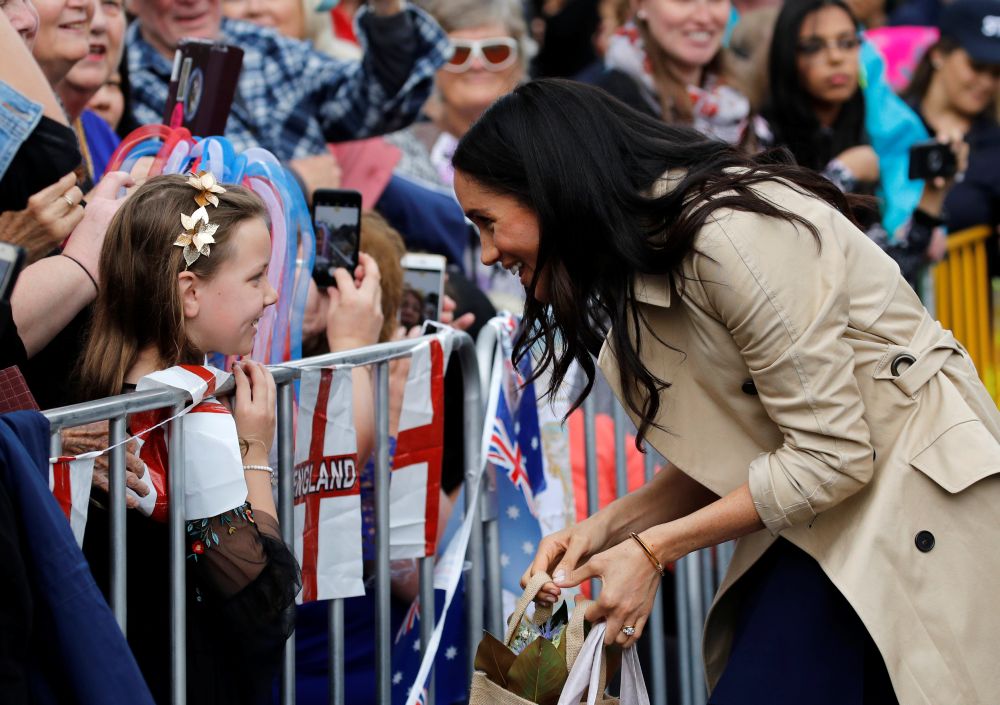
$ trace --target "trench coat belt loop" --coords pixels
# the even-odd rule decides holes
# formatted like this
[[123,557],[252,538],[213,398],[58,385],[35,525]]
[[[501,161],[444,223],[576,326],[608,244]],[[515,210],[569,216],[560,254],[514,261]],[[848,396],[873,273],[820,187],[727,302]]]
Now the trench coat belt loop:
[[912,396],[940,371],[951,355],[962,352],[952,333],[948,332],[931,346],[922,351],[907,353],[915,359],[909,366],[904,368],[900,365],[901,371],[899,375],[892,378],[897,387],[908,396]]

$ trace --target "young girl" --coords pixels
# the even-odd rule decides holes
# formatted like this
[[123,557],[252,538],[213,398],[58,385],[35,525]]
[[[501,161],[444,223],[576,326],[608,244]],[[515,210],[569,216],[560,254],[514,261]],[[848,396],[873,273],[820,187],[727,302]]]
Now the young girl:
[[[164,176],[152,178],[132,194],[112,220],[101,255],[101,288],[80,374],[89,399],[131,391],[148,374],[182,364],[202,366],[207,352],[246,356],[251,350],[259,319],[278,296],[266,277],[271,247],[264,205],[250,190],[237,186],[221,187],[209,176]],[[268,456],[275,429],[275,382],[260,363],[244,360],[234,366],[236,393],[231,411],[241,449],[247,501],[216,516],[188,521],[187,621],[188,703],[255,703],[268,701],[283,645],[293,626],[292,602],[300,584],[297,563],[281,539],[268,469]],[[158,703],[170,700],[168,525],[130,511],[127,521],[128,550],[127,571],[129,642]],[[97,507],[91,514],[84,548],[99,585],[107,580],[106,512]],[[219,470],[188,463],[188,476]],[[130,433],[142,430],[138,414],[129,420]],[[186,445],[196,442],[186,433]],[[210,437],[206,445],[222,442]],[[214,403],[213,411],[227,413]]]

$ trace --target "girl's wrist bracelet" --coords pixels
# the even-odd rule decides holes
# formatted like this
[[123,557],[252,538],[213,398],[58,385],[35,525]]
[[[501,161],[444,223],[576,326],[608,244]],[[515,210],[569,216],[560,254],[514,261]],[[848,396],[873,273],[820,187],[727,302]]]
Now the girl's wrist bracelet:
[[664,576],[665,571],[663,566],[655,556],[652,551],[640,537],[634,532],[630,532],[630,537],[636,541],[642,549],[651,563],[661,576]]
[[273,469],[268,465],[264,465],[248,464],[243,466],[244,471],[260,471],[269,473],[273,477],[275,473]]

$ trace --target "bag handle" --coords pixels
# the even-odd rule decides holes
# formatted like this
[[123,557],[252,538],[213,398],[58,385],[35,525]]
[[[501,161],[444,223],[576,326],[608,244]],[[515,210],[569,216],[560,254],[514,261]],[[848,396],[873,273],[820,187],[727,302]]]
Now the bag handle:
[[[508,621],[504,642],[506,646],[510,646],[517,628],[524,616],[528,606],[535,598],[543,585],[553,580],[545,571],[537,573],[531,577],[516,605]],[[535,617],[536,624],[539,617],[544,616],[546,622],[551,615],[551,607],[544,607],[540,606],[536,608]]]

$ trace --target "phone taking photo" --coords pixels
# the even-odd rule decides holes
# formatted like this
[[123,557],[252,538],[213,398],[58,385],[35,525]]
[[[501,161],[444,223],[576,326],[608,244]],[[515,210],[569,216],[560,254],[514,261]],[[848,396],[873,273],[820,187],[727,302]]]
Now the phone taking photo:
[[26,252],[23,248],[8,243],[0,242],[0,302],[8,302],[18,276],[24,264]]
[[180,40],[175,55],[163,120],[165,125],[186,127],[193,135],[201,137],[224,134],[242,66],[244,51],[237,46],[201,39],[185,38]]
[[909,152],[909,160],[908,177],[913,180],[920,179],[949,178],[955,175],[957,168],[957,162],[955,154],[949,145],[941,143],[935,140],[930,140],[911,145]]
[[316,240],[316,257],[313,272],[313,278],[317,285],[325,287],[336,286],[333,274],[335,269],[342,267],[353,275],[354,271],[358,264],[358,255],[360,247],[360,227],[362,207],[362,196],[357,190],[317,189],[313,194],[312,219]]
[[405,254],[401,261],[404,272],[403,277],[404,283],[402,300],[399,311],[399,323],[408,330],[415,326],[421,325],[427,321],[439,321],[441,317],[444,292],[446,258],[440,255],[420,254]]

